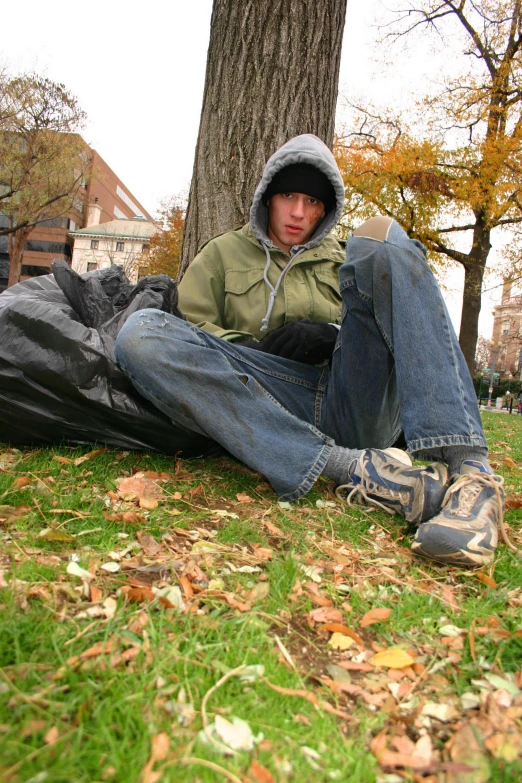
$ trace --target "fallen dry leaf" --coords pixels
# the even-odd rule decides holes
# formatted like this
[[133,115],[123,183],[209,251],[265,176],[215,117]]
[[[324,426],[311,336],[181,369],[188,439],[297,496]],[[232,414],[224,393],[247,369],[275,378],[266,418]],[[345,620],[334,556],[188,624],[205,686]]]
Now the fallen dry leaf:
[[236,498],[239,502],[244,503],[253,503],[255,502],[253,498],[251,498],[248,494],[244,493],[236,493]]
[[248,775],[252,783],[276,783],[275,779],[266,767],[263,766],[258,762],[254,759],[252,759],[248,772]]
[[348,649],[355,643],[353,639],[349,636],[343,634],[339,632],[334,632],[331,637],[329,641],[329,646],[335,649],[344,650]]
[[141,783],[157,783],[162,777],[162,772],[154,772],[153,768],[156,762],[165,760],[168,754],[170,742],[169,735],[165,732],[153,736],[151,742],[151,754],[149,760],[143,769],[139,781]]
[[140,508],[151,511],[157,508],[159,502],[155,499],[147,496],[143,496],[139,498],[139,504]]
[[276,536],[280,536],[283,537],[284,535],[283,531],[270,521],[262,519],[262,524],[266,527],[269,532]]
[[101,449],[97,449],[90,452],[74,460],[74,465],[77,466],[84,463],[85,461],[89,460],[102,453],[108,452],[106,447]]
[[13,489],[19,490],[31,484],[31,479],[27,476],[21,476],[17,478],[16,478],[13,483]]
[[406,652],[400,648],[394,647],[377,653],[367,662],[374,666],[385,668],[400,669],[412,666],[415,662],[413,658]]
[[118,494],[121,498],[132,500],[136,499],[140,502],[142,499],[149,500],[163,500],[165,496],[163,489],[153,480],[145,477],[142,472],[138,472],[134,476],[120,479],[118,485]]
[[56,461],[62,464],[72,464],[74,460],[61,456],[56,455],[52,457],[52,460]]
[[307,616],[312,623],[342,623],[343,616],[341,610],[330,607],[319,607],[310,611]]
[[481,571],[474,571],[473,574],[477,579],[490,588],[494,589],[498,588],[498,585],[494,579],[486,573]]
[[136,536],[142,547],[144,555],[148,557],[153,557],[160,553],[162,548],[160,544],[155,540],[153,536],[140,530],[137,532]]
[[55,726],[50,729],[47,732],[44,736],[44,740],[47,745],[54,745],[59,739],[59,729]]
[[366,612],[362,619],[360,624],[362,628],[370,626],[377,623],[386,621],[391,616],[392,610],[388,608],[375,608],[367,612]]
[[465,723],[457,732],[449,743],[450,755],[453,762],[463,763],[470,768],[468,773],[462,771],[455,774],[448,772],[447,777],[447,783],[486,783],[490,777],[490,763],[484,750],[481,736],[478,727]]
[[246,594],[246,600],[252,603],[256,603],[261,601],[265,599],[268,595],[270,591],[270,585],[266,582],[260,582],[252,589]]
[[350,637],[354,641],[361,647],[364,648],[364,642],[362,638],[355,632],[346,626],[342,624],[334,623],[326,623],[318,628],[319,631],[327,631],[333,633],[338,633]]

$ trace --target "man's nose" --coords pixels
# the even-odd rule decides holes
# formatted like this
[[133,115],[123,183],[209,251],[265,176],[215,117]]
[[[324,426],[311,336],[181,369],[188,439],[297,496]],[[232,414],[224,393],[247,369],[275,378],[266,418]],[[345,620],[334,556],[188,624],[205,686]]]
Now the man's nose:
[[297,217],[295,218],[300,218],[304,217],[304,200],[300,198],[294,198],[292,205],[292,216]]

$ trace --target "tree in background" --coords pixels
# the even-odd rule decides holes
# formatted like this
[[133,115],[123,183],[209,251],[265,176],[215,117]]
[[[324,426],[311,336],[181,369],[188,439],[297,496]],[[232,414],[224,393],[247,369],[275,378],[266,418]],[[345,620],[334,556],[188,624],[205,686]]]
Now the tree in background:
[[185,217],[185,206],[183,200],[178,195],[160,203],[157,222],[159,230],[151,237],[148,250],[143,253],[139,260],[140,275],[151,275],[166,274],[173,278],[177,275],[180,261]]
[[85,144],[77,133],[86,118],[73,95],[62,85],[35,74],[28,74],[12,77],[4,72],[0,76],[0,213],[5,216],[7,225],[0,228],[0,235],[7,235],[10,261],[8,287],[19,281],[25,243],[35,225],[65,215],[80,204],[90,163]]
[[237,0],[214,0],[213,6],[202,111],[187,212],[180,270],[181,276],[202,243],[219,233],[242,225],[247,221],[252,197],[267,158],[289,138],[302,133],[313,133],[332,147],[342,40],[347,0],[259,0],[252,2]]
[[[491,231],[507,227],[516,231],[522,222],[522,133],[521,0],[411,0],[399,14],[393,36],[413,35],[424,28],[448,39],[448,52],[452,58],[460,57],[460,74],[446,81],[439,93],[424,99],[416,131],[400,119],[364,106],[358,107],[358,119],[351,131],[342,133],[337,146],[337,155],[348,190],[347,222],[356,222],[378,211],[397,219],[410,236],[422,240],[433,256],[462,263],[465,274],[463,305],[459,341],[469,368],[472,373],[478,334],[482,284],[491,248]],[[517,248],[510,261],[519,255],[519,246],[514,239],[510,249]]]

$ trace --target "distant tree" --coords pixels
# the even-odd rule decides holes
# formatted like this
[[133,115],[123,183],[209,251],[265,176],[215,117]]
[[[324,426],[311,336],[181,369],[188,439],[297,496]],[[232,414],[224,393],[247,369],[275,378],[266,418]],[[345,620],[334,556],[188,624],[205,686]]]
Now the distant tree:
[[[443,42],[448,35],[448,54],[455,60],[460,57],[459,74],[445,83],[439,94],[428,96],[423,102],[417,130],[408,127],[404,120],[360,105],[357,123],[339,139],[338,154],[349,196],[348,221],[354,221],[378,210],[397,219],[411,236],[421,240],[435,257],[452,259],[463,265],[465,274],[463,305],[459,341],[469,368],[472,373],[478,334],[482,284],[492,244],[491,235],[495,229],[508,227],[517,232],[522,222],[522,0],[401,0],[401,10],[396,12],[398,19],[390,34],[398,37],[420,33],[423,28],[438,34]],[[520,244],[512,242],[512,260],[520,255]]]
[[166,274],[173,278],[177,275],[180,261],[185,217],[185,206],[182,198],[175,196],[162,202],[158,211],[157,225],[159,230],[151,237],[148,248],[139,259],[140,273],[148,275]]
[[86,116],[75,99],[63,85],[32,73],[13,77],[4,72],[0,76],[0,211],[7,219],[7,225],[0,229],[0,235],[7,235],[10,261],[8,287],[19,281],[25,243],[35,225],[47,220],[66,215],[73,208],[79,206],[90,162],[85,143],[76,132],[83,124]]
[[474,367],[475,374],[487,368],[490,360],[491,348],[491,341],[480,335],[478,336]]
[[281,145],[290,138],[301,133],[315,133],[330,147],[333,140],[341,48],[347,0],[257,0],[251,3],[240,0],[214,0],[212,14],[202,111],[187,212],[180,271],[180,277],[196,254],[200,245],[218,233],[240,226],[247,221],[251,200],[266,160]]

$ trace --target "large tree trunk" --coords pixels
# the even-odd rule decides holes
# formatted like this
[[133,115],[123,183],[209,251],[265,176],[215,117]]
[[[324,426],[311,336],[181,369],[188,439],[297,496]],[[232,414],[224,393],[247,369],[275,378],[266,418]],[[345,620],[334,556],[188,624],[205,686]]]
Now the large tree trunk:
[[216,234],[241,225],[247,221],[252,196],[268,157],[289,138],[302,133],[315,133],[331,148],[333,139],[341,48],[347,0],[214,0],[202,111],[187,213],[179,276],[180,278],[202,244]]
[[20,279],[25,243],[30,231],[26,229],[20,229],[8,235],[8,245],[10,264],[8,282],[7,287],[17,284]]
[[491,245],[490,238],[490,230],[483,228],[482,219],[478,219],[474,232],[472,249],[469,255],[471,261],[464,264],[465,272],[463,302],[459,340],[460,346],[472,377],[474,370],[474,362],[478,336],[478,325],[481,307],[481,295],[483,278]]

